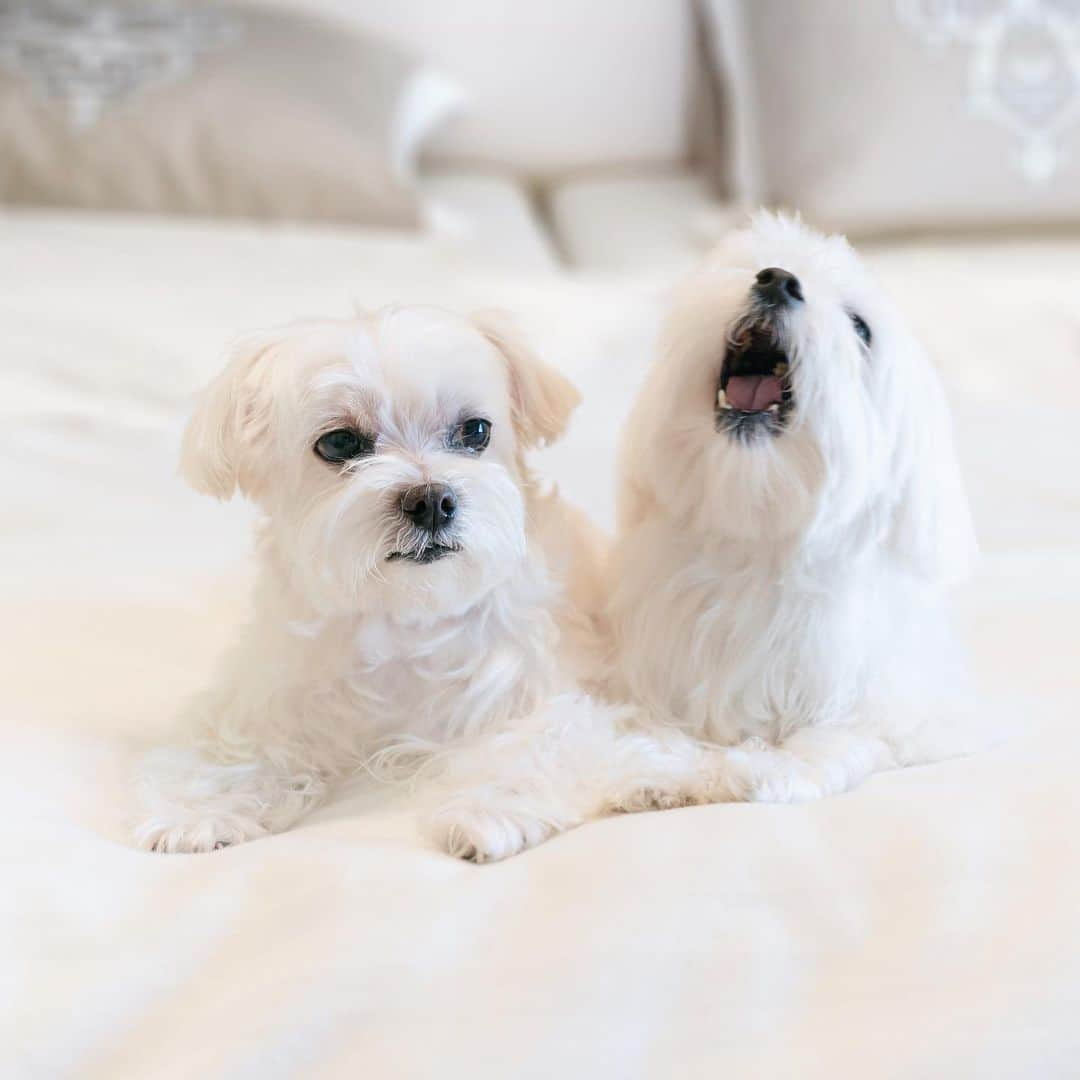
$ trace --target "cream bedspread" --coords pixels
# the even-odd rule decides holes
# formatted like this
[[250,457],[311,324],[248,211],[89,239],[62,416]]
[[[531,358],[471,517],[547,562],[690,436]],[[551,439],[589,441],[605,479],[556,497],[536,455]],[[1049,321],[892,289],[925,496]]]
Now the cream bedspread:
[[370,234],[19,215],[0,216],[0,571],[5,596],[0,619],[0,867],[0,1075],[15,1077],[650,1077],[1060,1077],[1080,1075],[1080,735],[1080,485],[1076,400],[1080,390],[1080,245],[1041,243],[894,248],[873,253],[880,274],[927,334],[946,374],[985,555],[978,578],[959,597],[991,716],[1011,719],[1017,733],[981,756],[878,777],[853,794],[814,805],[709,807],[611,820],[581,829],[508,863],[475,868],[428,848],[408,812],[379,791],[357,790],[286,835],[206,856],[160,857],[126,847],[127,771],[134,748],[162,735],[179,699],[198,686],[243,608],[249,511],[190,495],[175,476],[175,444],[191,391],[214,370],[220,345],[235,331],[308,313],[337,314],[394,300],[508,306],[587,393],[570,437],[543,462],[569,495],[609,522],[613,438],[649,349],[666,279],[507,278],[426,243]]

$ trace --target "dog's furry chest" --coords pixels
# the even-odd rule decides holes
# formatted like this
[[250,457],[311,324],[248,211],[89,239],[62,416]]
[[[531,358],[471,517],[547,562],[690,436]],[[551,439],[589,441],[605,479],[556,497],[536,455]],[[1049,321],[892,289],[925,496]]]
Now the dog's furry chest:
[[[690,713],[705,731],[730,743],[755,734],[779,741],[796,728],[845,719],[854,714],[864,693],[874,631],[866,617],[867,599],[850,580],[819,588],[816,583],[795,583],[765,569],[763,573],[745,572],[715,581],[699,601],[706,615],[691,634],[690,652],[710,657],[701,684],[689,689]],[[866,628],[866,636],[860,639],[860,626]]]
[[753,735],[779,740],[799,727],[850,721],[864,706],[875,680],[882,684],[895,677],[895,659],[903,655],[911,621],[903,586],[872,557],[853,562],[794,568],[750,554],[725,551],[674,559],[662,568],[651,554],[654,586],[642,611],[624,610],[621,655],[622,674],[631,694],[676,723],[721,742],[734,743]]
[[389,739],[412,737],[437,742],[496,729],[527,713],[562,686],[563,671],[558,659],[559,632],[550,602],[555,595],[540,571],[519,573],[470,607],[452,615],[405,620],[378,613],[315,615],[271,578],[257,595],[256,614],[235,650],[227,657],[217,684],[193,703],[194,720],[206,739],[231,745],[231,753],[254,746],[278,745],[282,753],[307,762],[328,773],[351,769]]
[[518,633],[492,633],[489,627],[455,623],[421,628],[400,627],[381,620],[363,620],[356,626],[337,684],[345,701],[373,738],[405,734],[439,740],[498,725],[529,705],[547,686],[547,668],[537,660],[525,628]]

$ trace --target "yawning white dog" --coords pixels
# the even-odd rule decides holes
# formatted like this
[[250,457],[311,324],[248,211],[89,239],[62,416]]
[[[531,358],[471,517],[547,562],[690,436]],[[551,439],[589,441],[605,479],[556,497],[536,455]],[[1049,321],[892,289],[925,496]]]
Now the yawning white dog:
[[447,796],[432,818],[443,843],[454,853],[483,860],[504,857],[581,821],[600,807],[598,770],[610,748],[610,715],[575,693],[595,662],[593,619],[600,605],[594,543],[584,522],[554,495],[542,493],[524,461],[524,451],[560,435],[579,397],[570,384],[490,320],[471,321],[430,310],[403,308],[352,321],[300,323],[248,340],[236,348],[223,373],[206,389],[185,437],[181,467],[196,489],[226,499],[238,489],[263,511],[254,615],[211,688],[193,707],[185,748],[160,752],[148,763],[140,786],[148,814],[137,835],[142,845],[162,852],[204,851],[283,830],[324,799],[334,782],[361,767],[386,740],[407,738],[409,752],[419,746]]
[[[946,615],[944,587],[964,574],[975,547],[942,390],[926,355],[844,239],[821,236],[793,220],[761,215],[750,230],[731,239],[689,284],[671,314],[662,348],[625,429],[611,619],[615,640],[616,684],[656,722],[686,731],[682,772],[673,770],[665,783],[652,778],[627,808],[726,799],[798,801],[848,789],[875,770],[943,755],[957,748],[957,719],[967,711],[970,693]],[[739,749],[703,754],[696,739]]]

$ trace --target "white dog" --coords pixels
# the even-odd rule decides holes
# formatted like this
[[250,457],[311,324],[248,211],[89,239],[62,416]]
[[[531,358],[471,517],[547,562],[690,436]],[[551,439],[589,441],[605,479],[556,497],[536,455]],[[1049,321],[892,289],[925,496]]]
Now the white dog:
[[[625,429],[611,616],[617,685],[656,722],[686,732],[681,770],[644,782],[626,808],[733,799],[793,801],[844,791],[875,770],[952,753],[970,700],[967,682],[949,626],[942,588],[965,573],[975,546],[942,390],[927,357],[845,240],[817,234],[796,221],[761,214],[748,232],[737,235],[690,281],[669,319],[660,357],[649,375]],[[700,740],[738,749],[707,753]]]
[[579,397],[571,385],[490,320],[467,320],[431,310],[402,308],[351,321],[299,323],[244,341],[205,392],[184,439],[181,468],[195,488],[226,500],[238,489],[263,511],[254,615],[211,688],[191,710],[187,748],[159,752],[148,765],[140,786],[148,814],[136,837],[143,846],[165,852],[204,851],[284,830],[326,797],[335,781],[356,771],[387,739],[409,740],[408,746],[456,748],[435,758],[446,799],[432,817],[442,842],[456,854],[483,860],[505,857],[600,811],[614,714],[573,693],[597,663],[593,620],[601,604],[595,542],[583,520],[553,495],[540,492],[523,452],[560,435]]

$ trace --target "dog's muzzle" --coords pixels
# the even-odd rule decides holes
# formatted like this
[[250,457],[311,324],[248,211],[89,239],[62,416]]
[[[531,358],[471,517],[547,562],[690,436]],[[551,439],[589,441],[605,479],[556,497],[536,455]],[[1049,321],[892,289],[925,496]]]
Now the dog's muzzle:
[[790,360],[781,342],[783,313],[787,308],[803,303],[803,298],[798,279],[786,271],[768,267],[757,275],[747,312],[738,319],[731,330],[718,384],[715,407],[715,429],[746,441],[765,435],[778,435],[784,428],[794,406],[794,398],[790,382]]
[[399,505],[401,518],[409,523],[399,534],[400,546],[387,555],[388,562],[402,560],[426,565],[461,551],[460,545],[454,540],[453,531],[458,512],[458,497],[450,485],[435,483],[411,486],[400,494]]
[[418,545],[414,548],[394,550],[387,557],[387,561],[405,561],[423,565],[427,565],[461,551],[461,547],[456,544],[445,544],[434,542],[427,542]]

